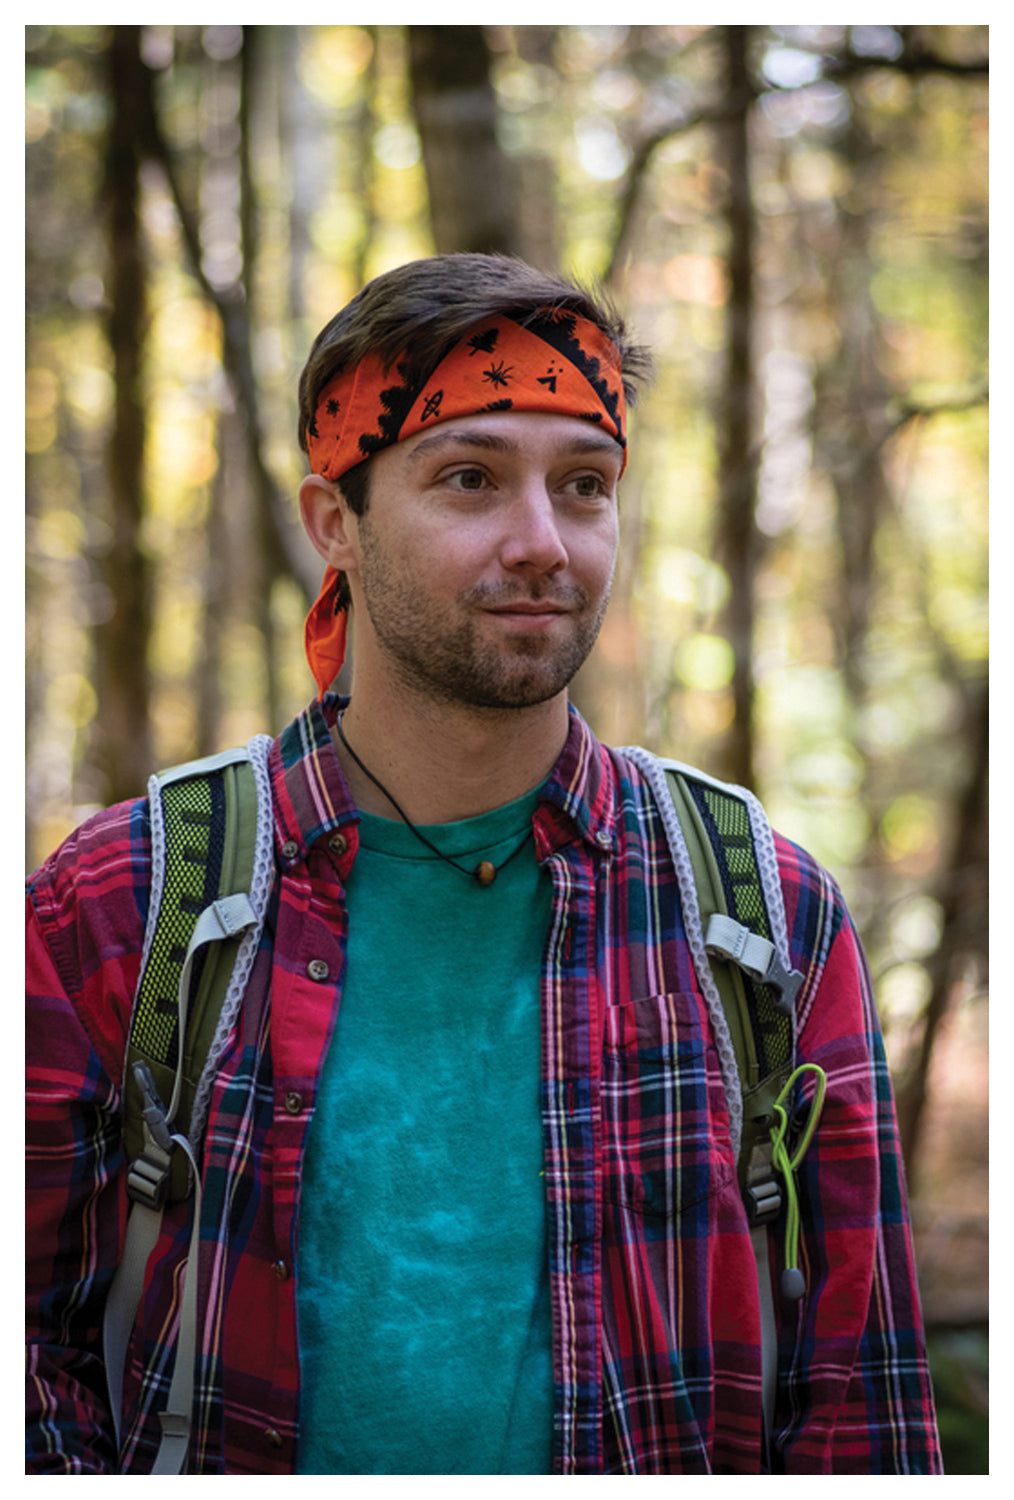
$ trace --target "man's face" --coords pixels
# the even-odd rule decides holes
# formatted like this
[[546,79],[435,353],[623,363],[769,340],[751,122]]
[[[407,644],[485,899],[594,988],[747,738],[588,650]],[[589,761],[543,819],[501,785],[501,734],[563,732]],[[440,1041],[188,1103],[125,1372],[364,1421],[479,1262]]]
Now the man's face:
[[374,657],[401,684],[438,700],[484,708],[523,708],[547,701],[564,690],[594,645],[607,602],[617,549],[617,488],[623,452],[610,436],[578,418],[501,411],[450,421],[378,453],[371,462],[369,508],[353,525],[356,565],[347,569],[353,593],[357,673]]

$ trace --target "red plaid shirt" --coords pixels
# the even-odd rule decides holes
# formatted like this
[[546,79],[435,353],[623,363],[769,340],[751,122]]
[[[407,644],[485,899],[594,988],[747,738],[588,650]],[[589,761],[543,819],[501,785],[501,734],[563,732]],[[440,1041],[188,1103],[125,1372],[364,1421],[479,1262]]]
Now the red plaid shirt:
[[[762,1471],[760,1333],[755,1264],[737,1182],[726,1104],[707,1009],[688,946],[667,841],[642,771],[627,757],[600,745],[577,715],[533,819],[536,850],[554,880],[553,916],[543,972],[543,1109],[555,1376],[554,1465],[556,1473],[746,1473]],[[328,736],[337,699],[301,714],[271,749],[276,875],[267,924],[240,1019],[215,1081],[204,1148],[200,1321],[190,1473],[294,1473],[300,1433],[296,1290],[301,1167],[322,1065],[341,998],[347,923],[342,887],[358,851],[357,814]],[[820,1064],[829,1079],[822,1120],[799,1174],[805,1297],[779,1307],[779,1372],[771,1467],[794,1473],[939,1473],[940,1464],[890,1086],[864,960],[835,884],[802,850],[777,839],[793,965],[806,977],[798,1002],[800,1061]],[[124,1047],[147,913],[150,846],[145,802],[118,806],[83,825],[32,878],[29,895],[28,1126],[28,1471],[113,1473],[117,1466],[99,1341],[102,1306],[121,1251],[127,1209],[119,1118]],[[126,1369],[122,1472],[146,1472],[158,1445],[158,1414],[170,1382],[190,1201],[168,1212],[150,1267]],[[782,1245],[777,1226],[770,1240],[776,1268]]]

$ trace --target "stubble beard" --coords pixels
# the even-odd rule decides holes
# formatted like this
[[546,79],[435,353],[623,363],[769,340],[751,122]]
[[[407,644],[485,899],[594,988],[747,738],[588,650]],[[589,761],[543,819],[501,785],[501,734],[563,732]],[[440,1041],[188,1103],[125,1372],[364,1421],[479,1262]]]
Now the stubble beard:
[[[374,547],[363,548],[360,571],[364,603],[378,641],[396,677],[404,687],[433,701],[487,710],[518,710],[544,703],[565,690],[587,658],[597,638],[609,599],[608,585],[596,606],[590,595],[577,585],[530,587],[526,593],[517,584],[478,585],[456,599],[452,607],[458,618],[453,624],[435,614],[435,606],[414,577],[396,576]],[[482,639],[483,610],[519,600],[551,599],[567,609],[570,628],[561,644],[553,643],[543,631],[517,631],[495,643]]]

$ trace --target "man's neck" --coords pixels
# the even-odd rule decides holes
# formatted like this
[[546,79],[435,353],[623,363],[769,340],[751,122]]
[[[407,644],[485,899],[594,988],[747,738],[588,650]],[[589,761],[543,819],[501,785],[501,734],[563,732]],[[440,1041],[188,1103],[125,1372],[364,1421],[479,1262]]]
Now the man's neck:
[[[567,694],[531,708],[515,710],[477,710],[462,706],[376,702],[355,691],[342,719],[343,734],[357,757],[397,803],[404,815],[414,823],[443,823],[480,815],[524,795],[545,780],[562,751],[568,732]],[[337,753],[359,808],[386,817],[398,816],[386,794],[366,775],[337,734],[333,735]]]

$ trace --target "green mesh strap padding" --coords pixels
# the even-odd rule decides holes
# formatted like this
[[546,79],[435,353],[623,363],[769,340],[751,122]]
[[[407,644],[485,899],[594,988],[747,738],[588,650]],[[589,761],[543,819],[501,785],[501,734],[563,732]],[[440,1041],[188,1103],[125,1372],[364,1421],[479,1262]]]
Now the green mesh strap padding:
[[[708,781],[699,780],[667,766],[667,781],[691,858],[703,929],[714,912],[725,914],[771,942],[771,931],[747,808],[742,798]],[[793,1022],[775,1008],[776,993],[771,986],[755,982],[735,964],[716,960],[712,969],[733,1044],[743,1092],[743,1128],[739,1158],[739,1177],[745,1189],[768,1153],[767,1118],[793,1065]]]
[[[253,770],[247,760],[209,771],[199,769],[181,778],[177,773],[158,788],[164,817],[164,871],[162,896],[147,959],[138,985],[128,1043],[125,1083],[124,1139],[129,1161],[140,1153],[144,1140],[140,1093],[132,1072],[135,1060],[146,1061],[163,1102],[168,1105],[173,1093],[178,1055],[179,984],[188,946],[200,912],[218,897],[251,890],[256,826],[256,788]],[[193,1098],[209,1052],[239,944],[240,937],[220,941],[198,953],[192,972],[189,1010],[184,1041],[181,1096],[173,1127],[187,1135]],[[174,1153],[169,1198],[184,1197],[187,1191],[187,1162],[182,1152]]]
[[194,777],[166,784],[161,793],[165,822],[165,860],[164,885],[158,919],[145,970],[138,989],[129,1041],[149,1060],[174,1066],[177,1058],[178,984],[190,937],[199,914],[217,896],[223,843],[224,801],[219,778]]
[[[769,941],[773,939],[754,846],[747,806],[741,798],[710,783],[692,781],[690,789],[716,854],[721,851],[723,857],[719,861],[728,914],[737,922]],[[779,995],[772,986],[748,980],[754,998],[748,1012],[752,1029],[756,1062],[760,1077],[778,1073],[793,1060],[793,1020],[775,1007]]]

